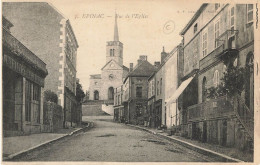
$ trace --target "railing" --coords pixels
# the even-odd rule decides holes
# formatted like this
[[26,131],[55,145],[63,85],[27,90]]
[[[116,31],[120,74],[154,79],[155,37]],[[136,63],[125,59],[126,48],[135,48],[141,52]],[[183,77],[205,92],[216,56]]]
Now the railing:
[[227,30],[219,36],[216,40],[214,44],[216,44],[216,49],[215,49],[202,59],[200,61],[200,70],[204,69],[205,68],[216,61],[216,57],[223,54],[223,52],[227,51],[228,50],[236,49],[235,42],[235,38],[238,33],[238,30]]
[[188,107],[188,121],[193,121],[207,119],[212,119],[229,115],[235,115],[245,130],[253,140],[254,134],[254,112],[249,109],[245,104],[241,96],[237,95],[234,100],[230,101],[226,96],[215,99],[209,100],[209,101],[198,104]]
[[47,72],[46,68],[46,64],[38,57],[33,53],[19,41],[17,39],[4,29],[3,30],[2,35],[3,33],[3,39],[2,37],[3,44],[6,44],[12,51],[16,52],[18,56],[20,56],[28,61],[29,61],[35,65],[42,70],[42,71]]
[[114,100],[104,100],[104,102],[102,103],[107,104],[114,104]]
[[232,106],[225,96],[215,99],[212,99],[206,102],[205,102],[188,107],[188,120],[192,121],[195,120],[207,119],[214,118],[222,117],[233,113],[233,109]]
[[235,99],[234,103],[234,107],[236,115],[240,122],[248,133],[251,138],[253,139],[254,133],[254,112],[249,109],[245,104],[243,100],[242,98],[241,100],[241,96],[237,95],[237,99]]
[[223,48],[223,50],[230,49],[236,49],[235,40],[236,35],[238,34],[238,30],[227,30],[219,36],[216,40],[217,47],[218,46],[222,46]]

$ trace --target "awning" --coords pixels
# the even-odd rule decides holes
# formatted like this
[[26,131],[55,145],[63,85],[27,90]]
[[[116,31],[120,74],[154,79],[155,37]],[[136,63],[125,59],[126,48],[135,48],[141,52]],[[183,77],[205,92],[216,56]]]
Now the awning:
[[176,102],[176,101],[181,94],[186,88],[193,79],[195,76],[195,75],[193,76],[182,82],[182,83],[179,87],[170,98],[166,100],[166,105],[172,103],[172,102]]

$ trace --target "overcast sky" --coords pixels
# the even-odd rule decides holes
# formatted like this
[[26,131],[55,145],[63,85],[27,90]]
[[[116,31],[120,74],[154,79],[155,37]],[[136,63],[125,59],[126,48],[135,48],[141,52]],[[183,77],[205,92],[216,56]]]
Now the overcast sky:
[[184,1],[162,0],[158,1],[146,0],[141,2],[136,0],[122,1],[116,1],[76,0],[64,0],[62,1],[52,1],[51,3],[70,20],[79,45],[77,61],[77,75],[83,87],[84,91],[88,89],[89,85],[89,74],[101,74],[101,68],[105,65],[106,51],[106,42],[113,40],[115,9],[120,18],[118,19],[119,39],[124,45],[123,55],[124,57],[124,65],[128,67],[131,61],[135,65],[139,55],[147,55],[149,62],[153,63],[160,60],[160,54],[164,45],[165,47],[165,51],[169,52],[182,41],[179,33],[188,22],[201,5],[201,3],[190,3],[193,1]]

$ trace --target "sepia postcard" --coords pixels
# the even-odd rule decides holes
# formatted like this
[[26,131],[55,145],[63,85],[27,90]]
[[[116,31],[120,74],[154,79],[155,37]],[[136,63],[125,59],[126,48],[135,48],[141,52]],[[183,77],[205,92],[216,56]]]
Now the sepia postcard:
[[45,0],[22,0],[24,1],[4,0],[1,4],[2,15],[1,74],[1,164],[161,164],[226,164],[233,163],[260,164],[260,119],[259,110],[260,101],[259,61],[259,0],[241,1],[217,1],[145,0],[141,1],[133,0]]

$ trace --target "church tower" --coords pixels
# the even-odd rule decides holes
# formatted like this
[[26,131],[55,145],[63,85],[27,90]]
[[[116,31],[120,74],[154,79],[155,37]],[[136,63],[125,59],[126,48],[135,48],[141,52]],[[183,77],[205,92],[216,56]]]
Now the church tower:
[[123,66],[123,45],[119,40],[118,30],[117,21],[117,15],[115,12],[115,17],[114,34],[114,39],[113,41],[109,41],[107,42],[106,51],[106,62],[107,64],[110,60],[114,60],[121,66]]

